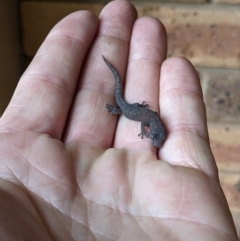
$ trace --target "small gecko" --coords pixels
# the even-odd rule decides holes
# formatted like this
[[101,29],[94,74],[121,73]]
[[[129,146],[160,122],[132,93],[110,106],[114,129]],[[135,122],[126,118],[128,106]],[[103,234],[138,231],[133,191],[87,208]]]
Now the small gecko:
[[[147,137],[151,137],[153,144],[156,148],[160,147],[164,139],[165,139],[166,133],[164,125],[159,116],[158,113],[147,108],[149,104],[146,104],[143,100],[142,104],[137,103],[131,104],[127,103],[123,97],[123,87],[121,79],[119,74],[115,67],[102,56],[105,62],[112,72],[114,76],[116,84],[115,95],[115,99],[118,107],[114,107],[113,105],[107,104],[105,106],[108,111],[113,114],[122,114],[128,119],[141,122],[141,133],[137,136],[141,136],[142,139],[144,135]],[[145,129],[146,126],[150,128],[149,134]]]

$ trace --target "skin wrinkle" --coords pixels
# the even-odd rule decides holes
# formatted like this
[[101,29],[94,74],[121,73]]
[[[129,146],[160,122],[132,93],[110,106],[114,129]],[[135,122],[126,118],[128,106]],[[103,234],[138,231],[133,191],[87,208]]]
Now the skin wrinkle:
[[[151,148],[149,149],[154,150],[158,149],[156,148],[152,145],[151,141],[149,137],[144,137],[142,140],[139,136],[139,138],[136,138],[135,140],[131,140],[129,139],[127,140],[129,141],[123,140],[121,145],[118,144],[118,147],[113,147],[118,149],[125,148],[129,148],[130,145],[132,149],[133,148],[135,148],[131,145],[129,144],[133,143],[138,145],[136,146],[139,146],[141,150],[142,146],[141,144],[145,143],[145,142],[151,146],[147,148]],[[140,143],[140,146],[137,144]],[[148,141],[149,139],[150,141]],[[139,149],[138,147],[137,149]],[[139,126],[140,128],[140,125]]]
[[[199,161],[202,159],[198,159],[200,158],[196,155],[199,153],[197,146],[198,146],[198,142],[197,141],[199,137],[200,136],[196,136],[198,137],[197,139],[196,137],[194,134],[193,136],[194,138],[191,138],[192,136],[188,135],[186,135],[188,144],[188,147],[192,147],[191,146],[194,148],[190,148],[191,153],[190,153],[191,155],[189,156],[196,157],[193,159],[195,159],[198,166],[199,168]],[[187,153],[186,148],[184,152],[185,153]],[[193,142],[192,146],[191,143],[191,142]],[[202,168],[201,171],[203,171]]]
[[4,122],[1,121],[0,126],[1,128],[2,126],[4,127],[0,129],[1,133],[6,134],[4,133],[15,132],[19,131],[19,129],[16,129],[5,124],[6,122],[7,124],[8,122],[7,120],[4,124]]
[[[170,217],[172,218],[166,218],[170,220],[175,220],[175,219],[179,221],[183,221],[191,224],[200,224],[200,225],[208,227],[215,231],[216,231],[216,233],[224,234],[224,236],[231,237],[231,235],[228,235],[230,234],[224,232],[220,229],[217,228],[213,226],[202,222],[198,222],[184,218],[174,218]],[[231,240],[233,240],[232,238]]]
[[45,229],[46,231],[47,229],[48,235],[52,238],[50,239],[54,240],[52,235],[51,234],[50,230],[48,229],[48,225],[47,223],[41,214],[41,211],[39,209],[37,204],[35,204],[34,200],[29,193],[30,192],[25,192],[25,196],[26,194],[27,196],[31,202],[35,209],[35,210],[40,218]]
[[[45,228],[45,230],[48,230],[48,233],[52,240],[53,240],[53,238],[47,227],[48,227],[47,223],[45,221],[42,216],[40,211],[39,211],[38,207],[35,203],[35,202],[31,196],[30,194],[29,196],[29,192],[24,192],[24,193],[29,199],[30,201],[31,199],[31,203],[34,207],[43,224],[43,225]],[[12,168],[7,164],[7,166],[11,172],[12,174],[19,182],[20,183],[24,186],[22,182],[18,179]],[[16,186],[18,188],[20,187],[14,182],[12,182],[12,185]],[[28,160],[15,149],[26,161]],[[4,177],[0,177],[5,180],[9,180],[9,178],[7,179],[2,178]],[[28,167],[27,170],[29,171]],[[27,174],[26,176],[28,176]],[[25,185],[26,187],[26,184]]]
[[[59,54],[59,51],[51,49],[51,52],[47,49],[49,48],[47,48],[42,50],[41,49],[38,51],[34,58],[35,59],[42,57],[48,56],[47,57],[51,55],[55,55],[54,56]],[[70,44],[73,46],[77,46],[78,45]],[[49,55],[48,50],[50,53]]]
[[80,139],[77,141],[82,140],[86,142],[94,143],[94,139],[95,140],[97,136],[89,133],[87,132],[79,132],[79,135],[75,135],[75,138],[72,139],[67,142],[66,144],[70,142],[75,141],[75,139]]
[[[18,129],[14,129],[13,127],[8,127],[7,131],[3,132],[5,131],[1,129],[0,131],[4,131],[1,133],[19,133],[23,131],[26,131],[25,126],[18,126]],[[37,133],[42,134],[42,131],[38,129],[35,129],[34,132]],[[23,119],[27,121],[29,120],[29,119],[23,116],[20,116]],[[19,115],[13,114],[12,117],[12,119],[15,115],[17,119],[18,117],[19,119]],[[10,113],[15,111],[13,110],[11,110],[10,107],[8,111]],[[45,133],[51,135],[49,136],[54,136],[53,134],[47,133]],[[11,107],[15,105],[9,105]],[[9,120],[5,121],[8,122],[8,121]],[[1,127],[1,123],[0,125]]]
[[[178,218],[168,217],[161,217],[161,218],[154,216],[156,217],[151,217],[144,215],[140,215],[142,216],[134,214],[133,215],[129,212],[127,213],[125,214],[129,214],[133,216],[134,217],[143,218],[147,218],[159,221],[160,220],[175,220],[181,222],[179,221],[184,221],[191,224],[191,223],[194,224],[199,224],[204,226],[209,227],[214,230],[215,230],[217,234],[218,233],[224,234],[224,236],[231,237],[231,234],[226,233],[216,227],[212,226],[211,225],[200,222],[198,222],[188,219],[181,218],[177,217]],[[103,205],[106,207],[111,208],[110,206],[107,206]],[[123,212],[122,212],[123,214],[125,213]],[[230,240],[235,240],[233,239],[232,239]],[[115,210],[114,208],[113,210]]]
[[[147,101],[146,104],[148,104],[148,108],[154,111],[157,111],[159,115],[160,112],[159,109],[159,105],[157,104],[156,106],[155,102],[151,101]],[[131,62],[139,60],[144,60],[147,58],[141,58],[137,59],[134,59],[129,61],[128,64]],[[133,102],[130,104],[135,103],[142,103],[143,100],[139,100],[139,97],[138,100],[134,101],[130,101]],[[126,89],[125,87],[124,89],[125,85],[123,85],[123,89],[124,93]],[[125,96],[124,94],[124,97],[127,102],[128,104],[129,102]],[[152,60],[150,61],[152,61],[158,64],[156,61]],[[127,71],[126,73],[126,78],[127,76]],[[125,82],[124,80],[121,81]],[[114,85],[115,87],[115,82]]]
[[[70,86],[66,80],[65,78],[61,78],[50,74],[42,73],[38,73],[40,74],[27,74],[26,77],[24,75],[24,79],[20,83],[22,84],[28,81],[31,82],[34,80],[36,81],[36,83],[40,82],[40,81],[44,82],[48,84],[54,84],[52,85],[60,87],[64,90],[66,90],[68,95],[70,95],[72,94],[69,87],[71,87]],[[36,75],[39,78],[35,78]],[[48,81],[51,80],[53,81]],[[48,78],[49,77],[51,78]]]
[[[181,124],[177,124],[170,127],[168,127],[168,135],[177,133],[181,133],[182,132],[187,134],[189,133],[199,137],[201,139],[208,142],[209,144],[209,139],[207,135],[207,134],[204,133],[206,132],[197,128],[198,126],[197,124],[193,124],[183,123]],[[194,128],[189,128],[189,127],[193,127]]]
[[[113,238],[101,232],[96,231],[91,231],[92,235],[94,236],[95,240],[99,240],[96,238],[96,234],[100,234],[100,235],[109,239],[115,241],[115,238]],[[94,234],[92,233],[94,232]]]
[[[147,58],[143,58],[141,57],[139,58],[131,58],[128,62],[128,66],[130,63],[134,63],[144,60],[148,60],[148,63],[151,62],[154,64],[157,64],[157,66],[160,70],[161,64],[159,62],[154,59]],[[156,105],[154,101],[154,104],[152,101],[148,101],[147,104],[150,106],[147,108],[153,107],[154,110],[157,110],[158,114],[159,112],[159,104]],[[146,80],[148,80],[148,77],[145,77],[145,78],[145,82],[149,82],[147,81]],[[159,79],[160,75],[159,73],[159,76],[155,79]],[[147,64],[144,64],[144,68],[146,65]],[[127,71],[126,73],[126,78],[127,76]],[[133,102],[134,104],[134,101]]]
[[[25,161],[29,163],[30,167],[31,167],[38,171],[42,174],[49,178],[49,179],[53,181],[57,181],[58,180],[56,180],[45,172],[44,172],[37,167],[38,166],[33,165],[33,163],[29,161],[27,157],[20,152],[14,147],[14,151],[18,153],[18,155],[22,157]],[[26,187],[28,186],[27,183],[23,183],[23,180],[20,180],[14,172],[13,169],[12,169],[8,166],[14,176],[19,182],[20,183],[24,185]],[[72,186],[69,186],[64,183],[60,183],[58,182],[60,186],[61,185],[65,187],[69,187],[68,188],[73,190],[73,194],[75,190],[70,187]],[[27,175],[26,174],[24,178],[27,178],[25,177],[29,175]],[[27,168],[27,169],[29,173],[29,168]],[[48,186],[46,185],[40,185],[43,186]],[[37,190],[39,187],[40,186],[37,186]],[[37,194],[37,192],[33,192],[36,194]],[[32,190],[34,190],[33,188]]]
[[[178,91],[184,95],[189,96],[189,92],[191,94],[194,94],[193,98],[194,97],[196,96],[198,98],[195,100],[201,100],[199,101],[203,102],[202,99],[202,91],[201,94],[199,92],[189,89],[188,90],[188,86],[179,87],[181,86],[177,87],[176,87],[168,89],[163,93],[160,93],[160,97],[162,97],[159,99],[163,98],[163,97],[166,93],[167,95],[169,91],[170,93],[175,91],[179,92]],[[170,78],[169,78],[170,80],[172,79]],[[174,92],[173,95],[175,95]]]
[[[201,222],[197,222],[186,218],[174,217],[169,217],[169,216],[164,217],[150,216],[152,217],[145,215],[139,215],[135,213],[133,215],[132,213],[128,211],[124,211],[117,208],[114,208],[107,204],[104,204],[100,202],[94,201],[88,198],[87,199],[87,200],[95,204],[98,204],[104,207],[109,208],[113,211],[118,211],[122,213],[120,214],[127,214],[133,216],[131,217],[140,218],[147,218],[159,221],[162,220],[168,220],[183,221],[187,223],[201,225],[208,227],[216,231],[216,233],[218,233],[222,234],[227,237],[231,237],[231,235],[222,231],[222,230],[215,227],[211,225]],[[235,239],[230,239],[233,240]]]
[[[87,119],[85,118],[80,120],[77,123],[84,127],[84,128],[81,129],[76,131],[76,133],[74,133],[70,136],[69,137],[66,143],[73,142],[78,143],[82,142],[80,140],[84,141],[83,142],[82,145],[89,144],[94,144],[98,145],[99,143],[99,147],[104,148],[106,144],[106,137],[102,136],[100,132],[100,136],[98,133],[99,133],[99,125],[96,125],[94,129],[94,131],[90,131],[89,128],[89,123],[85,123],[87,122]],[[80,146],[82,146],[81,144]],[[89,147],[91,147],[90,145]]]
[[138,46],[143,47],[141,46],[146,47],[144,46],[149,47],[150,47],[156,50],[157,50],[157,52],[162,50],[162,48],[152,45],[148,44],[133,44],[134,47],[140,47]]
[[[123,171],[124,175],[124,176],[128,177],[129,175],[129,165],[127,165],[127,162],[124,162],[125,165],[123,166],[124,172]],[[122,188],[121,188],[120,192],[118,188],[118,195],[116,195],[122,199],[123,199],[124,195],[122,195],[123,191],[122,192]],[[123,152],[122,149],[120,155],[123,156],[127,157],[125,158],[128,159],[127,151],[124,150]],[[130,178],[128,178],[124,179],[128,181],[126,186],[129,188],[131,184],[130,183]],[[125,202],[127,201],[122,201],[122,202],[117,205],[123,206],[121,205],[127,203]],[[132,200],[132,193],[131,192],[131,197],[129,198],[128,199],[128,200]],[[117,201],[119,200],[114,200]]]
[[[105,206],[105,205],[103,206],[109,208],[115,212],[119,212],[123,215],[129,215],[129,213],[127,212],[122,212],[118,209],[115,209],[109,206]],[[137,227],[141,227],[139,228],[146,234],[147,234],[144,230],[143,228],[142,230],[140,223],[139,225],[138,219],[137,221],[133,215],[131,215],[132,219],[132,221],[135,220],[135,224],[139,226]],[[104,235],[102,235],[109,238],[114,240],[116,240],[108,236]],[[95,203],[97,203],[93,201],[89,199],[87,199],[91,202]],[[96,232],[94,233],[98,233],[100,232]],[[150,238],[148,234],[147,236]],[[91,226],[90,224],[89,228]],[[97,204],[99,204],[98,202]]]
[[[6,163],[6,164],[8,168],[11,172],[14,178],[20,183],[24,186],[26,187],[26,184],[23,183],[22,180],[19,179],[13,169],[13,168],[10,167],[8,163]],[[14,147],[13,148],[13,152],[14,150],[17,154],[18,152],[18,155],[22,157],[25,161],[29,163],[27,158],[20,152]],[[27,169],[27,173],[29,173],[29,169],[27,166],[26,171]],[[15,183],[11,182],[15,185],[17,184],[14,182]],[[25,175],[25,177],[27,176],[29,175]]]
[[[220,185],[220,181],[217,173],[216,177],[212,175],[209,175],[205,173],[202,174],[206,175],[207,179],[208,182],[210,187],[212,187],[214,185],[215,186],[219,186]],[[221,189],[215,189],[218,191],[218,195],[219,194],[219,190]]]
[[[199,164],[198,160],[198,157],[196,155],[197,152],[196,151],[194,147],[195,147],[196,145],[195,138],[190,138],[190,136],[189,135],[185,135],[186,139],[185,137],[185,141],[186,143],[183,145],[180,146],[185,148],[181,149],[182,150],[182,154],[185,156],[187,152],[188,154],[188,158],[189,156],[190,160],[196,160],[194,161],[197,165],[197,168]],[[193,146],[192,143],[192,142],[194,142]],[[191,132],[190,134],[192,134]],[[191,148],[192,146],[193,148]],[[194,150],[192,149],[194,148]],[[187,143],[187,146],[186,144]]]
[[[134,187],[136,187],[136,172],[132,173],[135,175],[132,177],[133,182],[131,184],[130,182],[131,178],[127,178],[126,180],[130,180],[128,182],[128,187],[133,187],[132,191],[131,194],[130,192],[131,196],[128,200],[128,202],[133,203],[133,198],[135,193],[135,189]],[[127,171],[124,173],[127,173],[126,176],[129,176],[130,172],[129,174],[129,168],[127,169],[126,167]],[[129,159],[129,155],[126,155],[126,159]],[[127,166],[127,162],[125,166],[128,167],[130,166],[128,164]],[[128,154],[127,152],[126,154]]]
[[[90,230],[88,225],[89,221],[88,223],[88,218],[87,216],[84,224],[84,221],[80,220],[75,218],[75,213],[71,212],[71,215],[68,215],[67,212],[62,209],[62,210],[57,208],[59,206],[53,205],[53,202],[50,203],[57,209],[56,210],[62,211],[60,212],[62,213],[67,217],[75,221],[80,224],[88,230]],[[75,198],[77,201],[78,195],[82,197],[83,196],[83,192],[82,194],[80,187],[78,186],[77,190],[76,195],[72,195],[74,196],[72,203],[74,203]],[[86,206],[88,206],[87,201],[85,201]],[[86,213],[87,215],[87,212]]]
[[184,186],[184,178],[181,178],[182,182],[181,188],[181,192],[180,201],[181,199],[179,206],[178,204],[178,208],[176,214],[177,218],[181,217],[180,216],[181,208],[183,201],[181,200],[183,200]]
[[[128,64],[131,63],[133,62],[131,61],[140,60],[148,60],[150,62],[155,63],[159,66],[159,70],[162,64],[155,59],[151,58],[141,57],[138,58],[133,58],[129,59]],[[156,48],[156,50],[157,51],[162,51],[160,50],[162,49],[158,50],[158,48]]]
[[[149,149],[154,153],[157,151],[153,151],[153,149],[156,150],[158,149],[156,148],[151,144],[153,143],[146,141],[150,138],[146,138],[142,139],[140,138],[138,139],[134,140],[136,141],[131,140],[123,142],[122,145],[119,145],[118,143],[118,147],[113,147],[116,149],[129,148],[127,147],[131,146],[131,149],[135,149],[133,148],[139,149],[139,147],[138,143],[140,143],[141,144],[146,142],[146,143],[150,145]],[[132,143],[136,144],[136,147],[132,146]],[[142,147],[143,146],[140,146],[140,150]]]
[[135,219],[138,224],[138,227],[142,228],[141,229],[148,238],[148,240],[152,240],[150,236],[150,235],[147,234],[148,230],[146,230],[146,227],[145,229],[144,224],[140,225],[142,224],[136,219]]
[[[158,114],[160,113],[159,109],[159,105],[157,104],[156,106],[155,102],[151,101],[147,101],[146,104],[148,104],[148,108],[158,112]],[[147,58],[140,58],[138,59],[134,59],[128,62],[129,63],[134,61],[143,60],[147,59],[148,60]],[[143,100],[139,100],[139,97],[138,100],[134,101],[131,101],[131,105],[133,103],[142,103]],[[126,89],[125,87],[124,89],[125,85],[123,85],[123,89],[124,93]],[[124,94],[124,97],[127,102],[128,104],[129,102],[126,98]],[[153,62],[158,64],[160,63],[155,62],[157,61],[151,60]],[[127,72],[126,70],[126,75],[125,77],[127,77]],[[124,81],[125,79],[124,77],[124,80],[121,81],[126,82]],[[115,86],[115,81],[114,83],[114,88]]]
[[[63,215],[64,213],[64,216],[69,218],[78,223],[84,227],[88,230],[90,230],[88,225],[86,224],[88,223],[84,223],[84,221],[76,219],[74,216],[75,215],[69,215],[68,212],[64,211],[65,210],[58,209],[58,206],[54,205],[54,202],[51,202],[51,205],[56,208],[57,211],[60,211]],[[48,204],[50,203],[48,202],[47,202]],[[36,193],[35,194],[36,196]]]
[[128,41],[127,41],[122,38],[114,36],[115,35],[103,34],[99,33],[98,36],[97,40],[96,39],[96,43],[97,41],[101,36],[102,37],[106,38],[108,42],[111,42],[112,39],[112,42],[115,42],[115,40],[119,40],[119,41],[127,46],[129,45]]
[[194,150],[191,148],[192,156],[194,155],[198,161],[196,161],[197,166],[200,171],[208,176],[209,176],[211,172],[209,174],[209,168],[205,168],[208,166],[205,162],[204,165],[200,165],[201,162],[200,161],[205,159],[199,157],[199,153],[200,153],[197,149],[197,145],[198,147],[197,143],[196,138],[192,138],[194,139],[192,140],[193,139],[189,140],[189,144],[191,140],[193,143],[194,141],[193,147],[195,147]]
[[[43,201],[47,202],[49,204],[50,204],[67,217],[70,218],[80,224],[85,227],[89,230],[88,226],[81,220],[76,219],[74,216],[68,215],[68,212],[64,211],[63,209],[59,209],[59,207],[56,202],[52,202],[52,201],[49,203],[50,199],[49,201],[45,200]],[[77,195],[83,194],[81,192],[77,192],[75,196],[76,199]],[[40,198],[42,197],[38,196],[37,192],[33,192],[34,194]],[[49,176],[45,174],[48,177],[53,180],[55,180]],[[67,185],[63,184],[60,185],[65,185],[63,186],[68,187]],[[34,204],[35,202],[33,201],[32,203]],[[40,211],[36,208],[38,211],[38,212]],[[33,200],[32,198],[29,199]],[[71,187],[68,188],[71,189]],[[33,191],[35,190],[33,189],[32,189]],[[34,205],[34,206],[38,207],[35,205]],[[36,169],[38,170],[37,167]],[[38,187],[39,189],[39,186]]]
[[79,44],[84,48],[87,48],[87,46],[81,41],[77,38],[66,34],[55,34],[51,33],[47,38],[46,40],[51,39],[53,37],[61,37],[61,41],[62,39],[62,37],[66,37],[66,39],[74,40],[75,41]]
[[[215,174],[213,175],[212,176],[210,172],[209,174],[209,169],[205,167],[207,166],[205,165],[199,165],[201,164],[196,161],[192,161],[197,159],[195,153],[198,153],[194,151],[193,153],[195,155],[185,155],[183,156],[185,157],[178,161],[175,161],[172,165],[178,166],[176,165],[178,165],[191,168],[190,167],[202,172],[205,175],[207,175],[207,177],[216,176]],[[184,149],[184,153],[188,153],[185,151]],[[191,144],[192,140],[192,138],[190,141]],[[170,133],[169,135],[171,135]],[[185,164],[186,163],[188,164]]]
[[[92,78],[90,79],[92,79],[91,81],[87,80],[91,78],[86,78],[81,80],[82,82],[80,88],[82,90],[92,90],[96,92],[97,93],[102,93],[107,94],[111,96],[115,95],[114,94],[114,91],[115,84],[114,82],[112,83],[105,81],[101,81],[102,77],[100,80],[95,80]],[[113,90],[113,91],[109,91],[112,90]]]
[[[182,166],[190,168],[192,168],[198,171],[201,170],[205,172],[202,174],[206,174],[206,170],[202,168],[202,166],[197,163],[193,161],[191,161],[195,159],[192,155],[192,157],[188,155],[189,156],[185,157],[178,161],[174,162],[175,163],[171,165],[178,166]],[[186,163],[185,165],[186,161],[188,161],[188,162],[187,166]]]
[[[20,181],[17,177],[15,173],[12,168],[8,165],[8,162],[6,165],[12,176],[11,177],[13,180],[14,178],[19,181]],[[9,178],[10,177],[5,178],[7,177],[2,176],[2,172],[1,174],[1,179],[7,180],[8,182]],[[15,179],[14,182],[10,182],[16,186],[19,186],[15,184]],[[20,182],[23,186],[24,186],[22,182]]]
[[157,61],[157,60],[149,58],[143,57],[139,57],[141,58],[131,58],[128,62],[128,64],[134,62],[132,61],[144,60],[148,60],[150,62],[155,63],[159,66],[159,70],[161,65],[160,62]]
[[139,230],[140,228],[148,239],[149,240],[151,240],[150,234],[149,236],[146,231],[142,228],[139,221],[135,218],[134,217],[135,222],[137,225],[138,228],[139,226]]
[[[66,93],[66,95],[71,96],[72,93],[71,92],[69,87],[70,87],[67,83],[66,79],[55,77],[57,76],[46,74],[27,74],[26,77],[23,78],[21,82],[20,80],[19,87],[22,88],[20,87],[24,88],[26,83],[30,82],[32,75],[33,77],[37,76],[42,78],[33,78],[34,81],[35,79],[35,83],[33,83],[33,85],[38,86],[41,82],[45,82],[46,83],[44,87],[45,88],[41,90],[44,91],[44,89],[48,89],[49,91],[49,86],[54,86],[51,88],[56,89],[56,87],[65,91]],[[11,109],[13,110],[15,105],[10,104],[15,102],[10,102],[8,110],[9,110],[9,114],[11,111]],[[51,132],[47,132],[53,136],[57,137],[56,136],[54,133],[55,132],[49,131]],[[42,130],[39,130],[35,129],[36,132],[38,132],[42,133]],[[21,130],[25,130],[25,126],[24,128],[21,128]],[[54,78],[48,78],[49,76]],[[23,115],[22,118],[25,118]],[[13,107],[11,108],[9,107]],[[27,120],[29,120],[28,118]],[[61,138],[60,136],[59,138]],[[28,81],[25,81],[26,80]]]
[[[126,29],[125,26],[122,25],[122,24],[118,26],[116,24],[112,25],[111,24],[106,27],[105,25],[105,27],[106,31],[105,31],[100,27],[102,27],[101,24],[103,25],[104,23],[104,19],[103,21],[102,16],[100,16],[100,24],[98,36],[103,36],[103,35],[107,36],[114,37],[117,39],[121,39],[122,38],[115,36],[117,35],[112,35],[107,32],[110,32],[109,29],[116,29],[114,30],[118,29],[119,31],[120,33],[120,31],[125,32],[124,30]],[[108,33],[105,33],[106,32]]]

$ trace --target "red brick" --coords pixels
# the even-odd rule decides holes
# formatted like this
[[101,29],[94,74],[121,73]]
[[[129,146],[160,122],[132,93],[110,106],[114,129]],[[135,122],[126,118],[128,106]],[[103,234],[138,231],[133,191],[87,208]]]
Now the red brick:
[[188,58],[196,65],[201,66],[224,67],[240,67],[240,7],[229,7],[213,4],[204,5],[184,4],[139,4],[137,8],[140,16],[150,15],[160,19],[166,27],[168,35],[169,55],[172,56],[183,56]]
[[240,0],[213,0],[213,2],[217,3],[226,4],[240,4]]
[[240,187],[240,171],[238,174],[228,173],[222,173],[220,172],[219,176],[221,185],[226,198],[231,212],[233,217],[233,219],[238,235],[240,234]]
[[240,124],[240,70],[226,69],[203,69],[198,68],[198,72],[202,80],[202,84],[203,88],[205,104],[206,104],[207,116],[208,121],[222,122],[227,123]]
[[[184,56],[190,59],[195,65],[204,66],[213,66],[240,67],[240,14],[239,7],[227,7],[214,4],[169,4],[156,2],[146,3],[146,1],[136,3],[133,1],[138,10],[139,16],[149,15],[159,18],[166,26],[169,41],[169,55],[173,56],[178,55]],[[82,9],[87,9],[98,15],[104,4],[84,4],[68,3],[22,2],[21,7],[24,52],[29,56],[33,56],[47,34],[54,24],[71,12]]]
[[223,173],[219,172],[220,182],[229,205],[231,211],[235,212],[240,213],[240,172],[238,174],[228,173]]
[[227,172],[236,173],[240,174],[240,125],[234,125],[220,124],[208,123],[208,129],[210,138],[210,142],[213,154],[215,158],[218,168],[220,172]]
[[238,235],[240,241],[240,212],[232,212],[233,220],[235,224],[235,225]]

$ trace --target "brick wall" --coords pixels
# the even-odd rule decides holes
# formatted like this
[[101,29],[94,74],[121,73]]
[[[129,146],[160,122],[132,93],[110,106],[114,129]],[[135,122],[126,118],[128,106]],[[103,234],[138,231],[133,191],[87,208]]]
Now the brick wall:
[[[240,69],[240,6],[234,4],[240,3],[240,0],[215,0],[211,2],[192,0],[186,1],[176,1],[179,3],[169,3],[157,1],[140,1],[136,2],[132,1],[137,8],[140,17],[145,15],[149,15],[158,18],[165,24],[168,35],[169,56],[183,56],[189,59],[196,67],[200,76],[207,110],[208,123],[211,145],[219,170],[220,180],[231,210],[239,235],[240,233]],[[35,2],[31,2],[23,2],[21,5],[21,11],[23,35],[23,47],[25,55],[31,59],[52,26],[67,14],[80,9],[89,9],[98,15],[104,5],[101,0],[91,4],[69,3],[53,3]]]

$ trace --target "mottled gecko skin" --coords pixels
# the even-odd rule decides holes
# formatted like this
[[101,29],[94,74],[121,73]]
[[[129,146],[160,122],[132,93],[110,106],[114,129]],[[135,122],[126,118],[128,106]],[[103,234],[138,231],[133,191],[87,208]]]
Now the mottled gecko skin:
[[[147,108],[149,106],[143,102],[142,104],[136,103],[130,104],[125,101],[123,97],[123,91],[122,82],[118,72],[112,64],[110,63],[102,56],[104,61],[108,66],[112,72],[115,78],[116,85],[115,94],[115,98],[118,108],[113,106],[109,104],[106,104],[107,111],[113,114],[124,114],[125,117],[132,120],[141,122],[141,132],[139,135],[142,139],[144,135],[148,137],[150,136],[152,140],[155,147],[159,148],[165,138],[166,134],[165,128],[157,112],[155,112]],[[145,130],[145,125],[151,129],[149,133]]]

